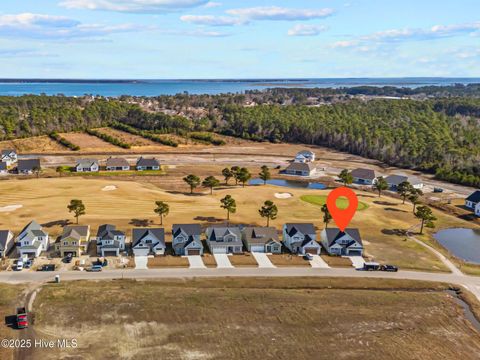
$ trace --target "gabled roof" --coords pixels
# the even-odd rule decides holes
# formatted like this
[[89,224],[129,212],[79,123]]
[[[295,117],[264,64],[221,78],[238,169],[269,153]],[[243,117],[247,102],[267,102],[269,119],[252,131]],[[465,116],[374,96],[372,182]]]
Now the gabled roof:
[[162,228],[135,228],[132,232],[132,246],[134,247],[146,237],[149,236],[153,237],[155,239],[163,245],[165,244],[164,229]]
[[13,234],[11,231],[7,230],[0,230],[0,250],[4,251],[6,247],[7,243],[7,241],[9,241],[12,239],[13,235]]
[[4,149],[1,151],[1,155],[3,156],[7,156],[13,153],[14,154],[16,154],[16,151],[12,149]]
[[201,235],[201,226],[198,224],[174,224],[172,227],[172,233],[174,237],[178,236],[182,231],[188,236]]
[[275,228],[271,227],[247,227],[242,230],[245,237],[245,241],[249,244],[266,244],[272,241],[279,242],[278,234]]
[[466,198],[466,200],[471,202],[476,203],[480,202],[480,190],[477,190],[474,192]]
[[98,160],[94,159],[78,159],[77,162],[76,166],[78,167],[79,166],[83,168],[89,168],[95,165],[99,166],[98,165]]
[[35,168],[40,168],[40,159],[20,159],[19,161],[18,159],[17,170],[20,171],[31,171]]
[[28,232],[34,230],[42,230],[41,224],[40,226],[35,220],[33,220],[25,226],[20,232],[20,234],[24,232]]
[[408,181],[408,177],[403,175],[390,175],[385,178],[385,179],[388,184],[392,186],[397,186],[401,183],[407,181]]
[[99,238],[102,240],[114,240],[115,235],[116,236],[125,236],[125,233],[119,230],[116,230],[116,225],[104,224],[98,228],[97,234],[97,238]]
[[63,232],[61,239],[68,238],[66,237],[71,237],[79,240],[83,237],[85,237],[88,235],[90,226],[86,225],[77,225],[73,226],[68,226],[64,227]]
[[299,232],[305,235],[308,235],[314,238],[316,233],[314,225],[311,223],[287,223],[286,225],[285,223],[287,233],[290,237],[294,236],[297,232]]
[[155,158],[146,158],[140,157],[137,161],[137,162],[136,166],[147,167],[155,167],[160,166],[160,165],[159,161]]
[[235,235],[235,236],[237,240],[233,243],[237,242],[241,243],[241,232],[239,228],[237,227],[232,226],[230,227],[209,227],[206,231],[208,240],[215,242],[217,242],[219,238],[222,238],[230,234]]
[[[329,247],[334,244],[337,240],[341,238],[347,234],[353,239],[361,245],[362,245],[362,240],[358,229],[356,228],[347,228],[343,233],[340,229],[336,228],[328,228],[325,230],[327,241],[327,243]],[[349,244],[348,243],[347,247],[351,245]]]
[[296,156],[302,155],[300,156],[306,156],[311,157],[315,155],[315,153],[309,150],[303,150],[299,152],[298,152]]
[[286,170],[301,171],[305,171],[310,172],[314,170],[315,168],[315,166],[311,163],[293,162],[288,166]]
[[375,171],[371,169],[361,168],[357,168],[352,171],[351,174],[354,178],[364,179],[373,180],[376,178],[375,173]]
[[111,157],[107,159],[106,164],[107,167],[130,167],[129,163],[128,162],[125,158],[113,158]]

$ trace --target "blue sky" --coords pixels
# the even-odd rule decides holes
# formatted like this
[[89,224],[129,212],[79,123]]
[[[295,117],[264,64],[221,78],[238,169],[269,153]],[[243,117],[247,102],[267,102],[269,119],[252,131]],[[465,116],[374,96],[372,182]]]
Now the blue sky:
[[0,2],[0,77],[75,78],[265,78],[288,77],[384,77],[431,76],[480,77],[480,2],[476,0],[437,1],[429,0],[309,0],[257,1],[247,0],[17,0]]

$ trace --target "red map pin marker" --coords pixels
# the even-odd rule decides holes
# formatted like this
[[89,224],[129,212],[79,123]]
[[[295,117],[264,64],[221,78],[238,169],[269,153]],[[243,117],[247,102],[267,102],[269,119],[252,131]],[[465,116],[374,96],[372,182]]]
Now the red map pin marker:
[[[358,207],[358,199],[355,193],[351,189],[344,187],[340,187],[330,192],[327,198],[327,207],[339,229],[343,232],[345,230],[355,214]],[[345,209],[339,209],[336,204],[336,202],[339,197],[346,197],[348,200],[348,207]]]

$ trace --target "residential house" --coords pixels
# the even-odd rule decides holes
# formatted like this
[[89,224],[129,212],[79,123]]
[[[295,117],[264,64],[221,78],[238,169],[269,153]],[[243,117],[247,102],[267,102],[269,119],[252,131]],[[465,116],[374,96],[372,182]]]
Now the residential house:
[[480,202],[478,203],[477,204],[475,208],[475,211],[474,212],[477,217],[480,217]]
[[306,253],[319,255],[321,251],[321,248],[319,244],[316,240],[316,232],[313,223],[286,223],[283,228],[283,243],[292,253],[296,254],[305,255]]
[[315,167],[312,163],[308,162],[309,163],[301,162],[293,162],[285,169],[285,173],[290,175],[305,176],[312,176],[315,172]]
[[0,258],[5,258],[13,247],[14,243],[13,239],[14,235],[11,231],[7,230],[0,230]]
[[465,199],[465,207],[466,207],[472,210],[475,210],[477,204],[480,203],[480,190],[477,190],[474,192]]
[[130,170],[130,166],[126,159],[122,158],[113,158],[111,157],[107,159],[106,164],[106,170],[109,171],[126,171]]
[[272,227],[245,227],[242,231],[242,239],[246,247],[249,252],[272,253],[281,253],[282,244],[279,240],[278,234],[276,229]]
[[0,174],[7,174],[8,172],[8,170],[7,163],[2,161],[1,163],[0,161]]
[[172,243],[174,251],[176,255],[186,256],[195,255],[203,255],[203,245],[201,239],[201,226],[198,224],[174,224],[172,228],[172,237],[173,235]]
[[422,189],[424,185],[423,185],[422,181],[416,178],[410,178],[406,176],[402,175],[390,175],[385,178],[385,179],[389,187],[389,190],[393,191],[397,191],[399,184],[403,182],[407,181],[416,189]]
[[72,226],[65,226],[63,230],[62,236],[57,240],[56,244],[56,250],[60,252],[60,256],[64,257],[70,254],[73,256],[81,256],[87,252],[90,239],[90,226],[84,225],[74,225]]
[[94,159],[81,159],[77,161],[76,168],[76,172],[98,172],[99,170],[99,164],[98,160]]
[[163,255],[165,252],[165,237],[163,228],[134,228],[132,234],[132,249],[135,256],[146,256],[153,253],[155,255]]
[[38,257],[42,251],[46,251],[48,248],[49,240],[49,236],[36,221],[33,220],[22,230],[15,240],[19,256],[22,257],[25,255],[29,257]]
[[137,161],[136,165],[136,169],[139,171],[150,170],[160,170],[160,165],[159,161],[155,158],[146,158],[140,157]]
[[211,253],[220,253],[224,254],[235,253],[242,253],[243,247],[241,230],[237,227],[227,226],[225,227],[210,227],[206,229],[207,244],[209,248]]
[[17,165],[17,172],[20,174],[31,174],[35,171],[41,169],[40,159],[19,159]]
[[98,228],[96,240],[97,254],[102,257],[109,256],[119,256],[120,252],[125,251],[125,246],[126,236],[124,232],[117,230],[115,225],[105,224]]
[[297,153],[294,161],[297,162],[303,163],[310,162],[314,162],[315,160],[315,153],[311,151],[307,150],[305,150]]
[[18,161],[18,156],[15,150],[11,149],[6,149],[1,151],[0,161],[3,162],[5,162],[7,167],[9,167],[11,166]]
[[361,237],[358,229],[354,228],[348,228],[343,231],[337,228],[327,228],[322,231],[321,236],[321,241],[324,247],[330,255],[353,256],[362,256],[363,252],[363,246]]
[[351,174],[353,178],[354,183],[360,184],[363,185],[373,185],[375,181],[376,177],[375,171],[371,169],[362,168],[358,168],[351,171]]

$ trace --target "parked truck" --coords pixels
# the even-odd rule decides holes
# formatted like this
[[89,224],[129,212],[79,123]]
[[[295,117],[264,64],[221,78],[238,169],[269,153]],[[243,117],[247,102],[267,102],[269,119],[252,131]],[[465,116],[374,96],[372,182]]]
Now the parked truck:
[[28,318],[27,312],[25,307],[19,307],[18,309],[17,307],[16,320],[17,328],[19,329],[23,329],[29,327]]

